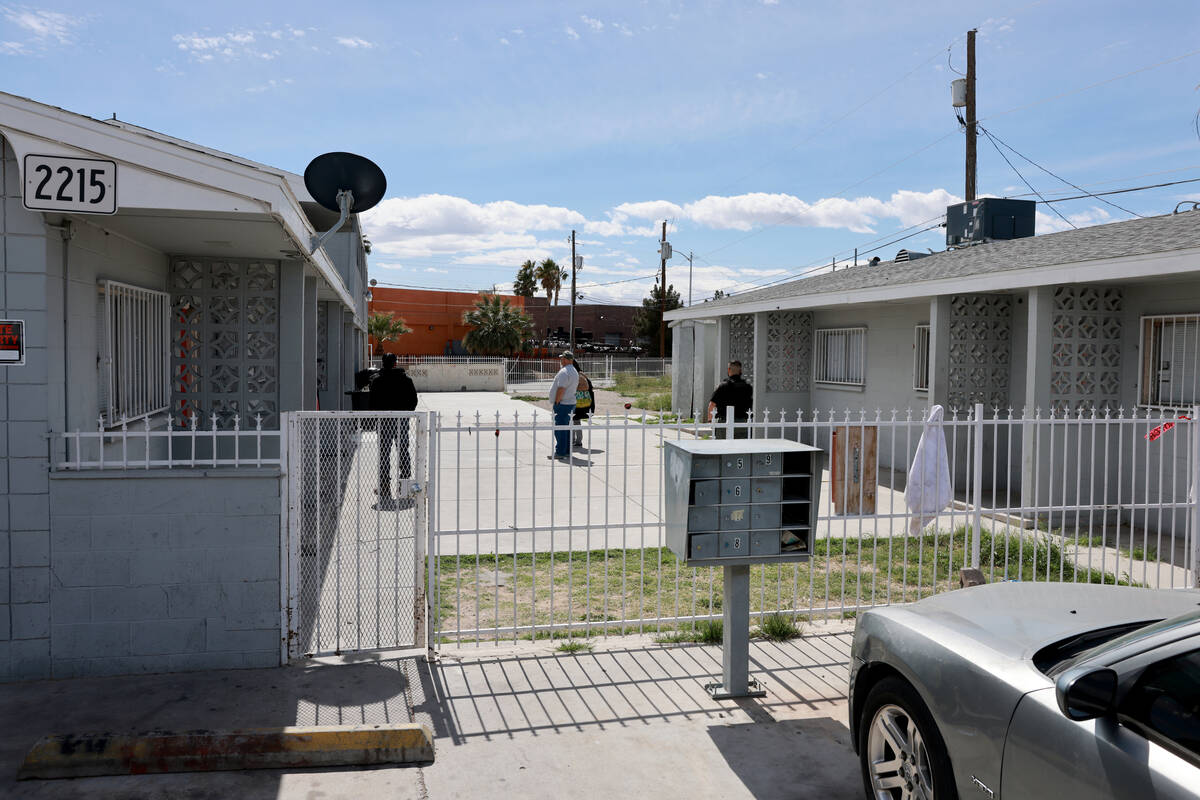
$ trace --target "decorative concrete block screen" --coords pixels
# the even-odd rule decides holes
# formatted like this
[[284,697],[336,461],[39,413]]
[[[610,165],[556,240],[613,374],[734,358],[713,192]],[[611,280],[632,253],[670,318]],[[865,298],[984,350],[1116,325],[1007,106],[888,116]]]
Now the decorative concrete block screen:
[[1009,403],[1009,377],[1011,365],[1012,297],[1008,295],[953,295],[951,302],[948,402],[952,409],[964,410],[976,403],[982,403],[989,408],[1006,408]]
[[1099,411],[1116,411],[1119,405],[1123,290],[1116,287],[1078,286],[1059,286],[1054,289],[1054,311],[1052,321],[1051,378],[1050,389],[1055,413],[1090,412],[1094,406]]
[[328,362],[329,314],[328,303],[321,302],[317,307],[317,382],[319,391],[326,391],[328,387]]
[[240,417],[242,427],[253,427],[257,416],[261,415],[264,428],[278,428],[280,266],[277,262],[224,260],[188,258],[173,261],[169,285],[172,297],[172,416],[180,427],[189,427],[197,417],[202,428],[210,425],[211,416],[216,414],[218,427],[232,429],[235,415]]
[[773,311],[767,313],[766,378],[766,389],[770,392],[802,392],[808,390],[812,365],[813,339],[813,326],[811,313]]
[[[754,315],[749,314],[732,315],[729,320],[728,357],[730,361],[739,360],[742,365],[742,373],[745,380],[749,382],[753,382],[755,343],[755,332]],[[723,377],[724,370],[723,365],[719,377]]]

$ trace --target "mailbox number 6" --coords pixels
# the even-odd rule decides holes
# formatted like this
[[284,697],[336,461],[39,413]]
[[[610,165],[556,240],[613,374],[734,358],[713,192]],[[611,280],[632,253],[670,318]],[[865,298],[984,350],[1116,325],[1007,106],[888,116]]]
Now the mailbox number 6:
[[735,485],[734,488],[734,492],[733,492],[735,496],[741,496],[742,492],[742,488],[741,485]]

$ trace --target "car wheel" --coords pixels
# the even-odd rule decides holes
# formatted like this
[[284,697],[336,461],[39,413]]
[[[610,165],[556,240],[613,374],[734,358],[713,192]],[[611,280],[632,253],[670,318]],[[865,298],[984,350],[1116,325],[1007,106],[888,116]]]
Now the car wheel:
[[942,738],[927,708],[914,689],[900,678],[888,677],[876,684],[867,695],[859,722],[859,755],[866,796],[872,800],[956,800],[957,794],[948,755]]

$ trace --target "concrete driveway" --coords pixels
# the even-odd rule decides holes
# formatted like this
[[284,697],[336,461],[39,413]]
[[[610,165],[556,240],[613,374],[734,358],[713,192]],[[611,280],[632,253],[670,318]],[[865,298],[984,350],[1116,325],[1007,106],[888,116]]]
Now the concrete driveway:
[[[752,671],[769,688],[767,698],[742,701],[711,701],[701,687],[720,667],[720,649],[699,645],[664,647],[638,636],[599,641],[592,652],[557,653],[548,642],[445,652],[437,664],[365,655],[336,664],[309,662],[288,668],[25,683],[0,686],[0,785],[0,796],[19,798],[436,798],[716,798],[861,798],[857,761],[849,748],[844,694],[851,633],[846,623],[813,626],[809,635],[783,644],[754,642],[751,652]],[[13,778],[25,749],[46,733],[402,722],[417,720],[435,731],[436,762],[426,767],[199,773],[17,782]]]

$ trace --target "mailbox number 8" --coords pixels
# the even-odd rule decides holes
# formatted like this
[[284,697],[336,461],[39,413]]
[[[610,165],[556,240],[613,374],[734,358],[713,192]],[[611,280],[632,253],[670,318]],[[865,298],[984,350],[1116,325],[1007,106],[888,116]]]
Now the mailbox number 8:
[[734,545],[734,549],[740,550],[742,547],[742,540],[739,535],[739,537],[734,537],[733,543]]

